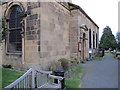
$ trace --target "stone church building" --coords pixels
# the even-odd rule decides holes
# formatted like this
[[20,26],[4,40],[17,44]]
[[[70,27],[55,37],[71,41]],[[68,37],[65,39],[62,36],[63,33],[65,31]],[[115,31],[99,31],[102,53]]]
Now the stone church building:
[[58,2],[58,0],[54,0],[54,2],[25,2],[13,1],[5,2],[1,4],[2,10],[2,16],[6,21],[6,27],[8,28],[8,32],[5,39],[3,43],[3,47],[2,64],[7,65],[11,65],[15,67],[22,68],[39,65],[43,68],[46,68],[50,66],[53,61],[63,58],[67,58],[68,59],[76,57],[83,60],[89,58],[89,53],[91,49],[93,53],[94,56],[94,54],[98,48],[99,27],[97,25],[86,13],[80,6],[71,3],[71,1],[65,2]]

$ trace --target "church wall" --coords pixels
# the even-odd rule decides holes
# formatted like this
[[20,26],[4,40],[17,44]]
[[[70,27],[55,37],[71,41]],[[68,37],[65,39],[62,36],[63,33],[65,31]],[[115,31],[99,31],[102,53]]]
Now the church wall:
[[[23,25],[22,32],[23,30],[22,41],[22,52],[21,54],[17,54],[13,53],[14,54],[7,53],[6,47],[7,45],[6,41],[3,42],[3,64],[8,65],[10,64],[11,65],[17,68],[25,68],[36,67],[38,66],[44,69],[48,69],[51,64],[52,64],[59,59],[63,58],[67,58],[67,59],[76,57],[78,56],[78,41],[80,41],[79,39],[82,35],[85,32],[88,39],[89,31],[85,31],[81,29],[80,30],[80,25],[82,24],[86,24],[87,28],[92,30],[92,36],[93,34],[93,30],[95,33],[99,33],[98,30],[98,28],[78,9],[70,11],[68,9],[61,5],[57,2],[19,2],[18,4],[22,6],[24,9],[25,13],[27,13],[27,17],[23,17]],[[90,39],[86,40],[85,54],[85,58],[88,58],[89,56],[89,40]],[[9,9],[10,3],[2,5],[3,9],[3,17],[5,16],[5,12],[8,13],[9,13]],[[80,56],[82,52],[81,53],[79,53]],[[13,5],[15,3],[14,1]],[[92,45],[93,47],[93,42]]]

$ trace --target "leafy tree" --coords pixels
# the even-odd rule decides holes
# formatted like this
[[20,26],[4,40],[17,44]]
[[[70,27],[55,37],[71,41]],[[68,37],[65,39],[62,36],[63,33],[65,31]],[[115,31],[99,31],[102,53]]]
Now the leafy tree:
[[110,48],[115,49],[117,47],[117,43],[115,37],[112,33],[111,28],[108,26],[106,26],[103,30],[103,34],[101,38],[99,47],[104,49],[107,50]]

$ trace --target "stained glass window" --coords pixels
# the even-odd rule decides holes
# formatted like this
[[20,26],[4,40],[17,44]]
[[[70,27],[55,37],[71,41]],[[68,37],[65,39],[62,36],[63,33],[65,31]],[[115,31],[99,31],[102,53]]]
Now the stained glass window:
[[21,35],[22,27],[21,20],[22,22],[21,12],[22,14],[22,9],[18,6],[13,6],[11,9],[11,11],[9,19],[9,28],[8,43],[8,52],[21,52],[22,50],[22,39]]

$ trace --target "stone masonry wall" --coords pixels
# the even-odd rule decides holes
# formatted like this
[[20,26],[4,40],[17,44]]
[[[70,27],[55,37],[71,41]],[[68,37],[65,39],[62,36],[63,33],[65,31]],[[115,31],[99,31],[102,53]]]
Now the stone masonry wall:
[[[53,63],[59,59],[64,58],[69,58],[77,56],[78,50],[78,35],[80,36],[81,33],[83,33],[80,29],[79,25],[82,24],[86,24],[88,28],[91,28],[93,35],[93,30],[96,34],[98,32],[98,28],[87,18],[86,17],[83,13],[78,10],[74,10],[70,12],[70,11],[61,5],[57,2],[24,2],[20,3],[27,13],[27,16],[23,18],[23,28],[24,34],[22,40],[22,53],[19,55],[12,53],[14,54],[8,54],[6,51],[6,40],[3,44],[3,63],[6,64],[10,64],[16,67],[24,68],[28,68],[34,66],[38,66],[44,69],[46,69]],[[90,40],[87,40],[86,43],[86,59],[88,56],[89,45],[88,41]],[[10,4],[7,4],[3,5],[3,15],[4,17],[4,13],[7,9],[9,5]],[[87,37],[89,37],[88,35],[89,31],[85,32],[87,35]]]
[[26,18],[25,19],[25,29],[24,46],[24,67],[39,66],[42,68],[46,68],[50,66],[54,61],[59,59],[62,58],[68,58],[70,57],[69,42],[69,18],[70,16],[69,11],[62,6],[56,2],[43,2],[39,3],[35,2],[36,3],[30,2],[29,1],[26,5],[27,14],[28,14]]
[[40,52],[40,35],[41,25],[40,27],[41,23],[40,25],[41,20],[40,22],[41,16],[40,17],[41,11],[41,3],[39,2],[27,2],[26,7],[27,12],[27,16],[25,20],[25,38],[24,53],[25,67],[31,67],[33,65],[37,65],[39,64],[40,54],[39,56]]
[[[70,58],[69,35],[69,22],[70,12],[65,8],[63,6],[56,2],[26,2],[28,3],[23,2],[21,4],[27,12],[27,17],[23,18],[24,23],[23,26],[24,35],[22,41],[23,45],[22,46],[22,53],[20,56],[15,54],[11,55],[7,55],[6,50],[6,45],[5,43],[4,48],[3,52],[4,52],[3,56],[4,60],[4,64],[10,64],[14,66],[19,66],[16,64],[18,64],[24,68],[38,65],[42,67],[43,68],[50,66],[51,62],[52,62],[61,58]],[[5,12],[7,5],[9,5],[10,4],[6,4],[3,12]],[[21,63],[18,63],[19,62]]]
[[[95,54],[95,50],[99,47],[96,48],[96,32],[99,36],[99,32],[97,26],[94,25],[83,13],[79,10],[72,10],[71,13],[70,28],[70,43],[71,57],[75,57],[79,55],[77,54],[78,52],[78,43],[79,42],[77,41],[81,41],[81,46],[83,43],[83,41],[79,39],[79,40],[78,39],[78,37],[82,37],[84,32],[86,34],[86,38],[88,38],[88,40],[85,40],[85,44],[86,44],[84,48],[86,49],[84,49],[85,53],[85,58],[89,58],[89,30],[88,31],[84,31],[83,29],[80,29],[80,25],[83,24],[85,24],[86,25],[88,29],[91,29],[91,39],[92,45],[91,45],[93,49],[93,31],[95,34],[95,49],[93,50]],[[78,54],[83,55],[83,52],[81,51],[82,52]],[[82,49],[80,49],[83,50],[83,46]],[[79,56],[81,57],[83,56]]]
[[71,57],[76,57],[78,52],[78,28],[79,30],[78,25],[78,10],[73,10],[75,11],[71,11],[70,25],[70,45]]
[[62,6],[56,2],[52,3],[54,2],[47,3],[43,2],[45,3],[41,3],[41,32],[40,37],[41,35],[41,42],[40,61],[42,61],[42,62],[45,66],[45,67],[49,66],[52,62],[61,58],[70,58],[70,52],[69,48],[70,50],[69,43],[69,22],[70,12]]

